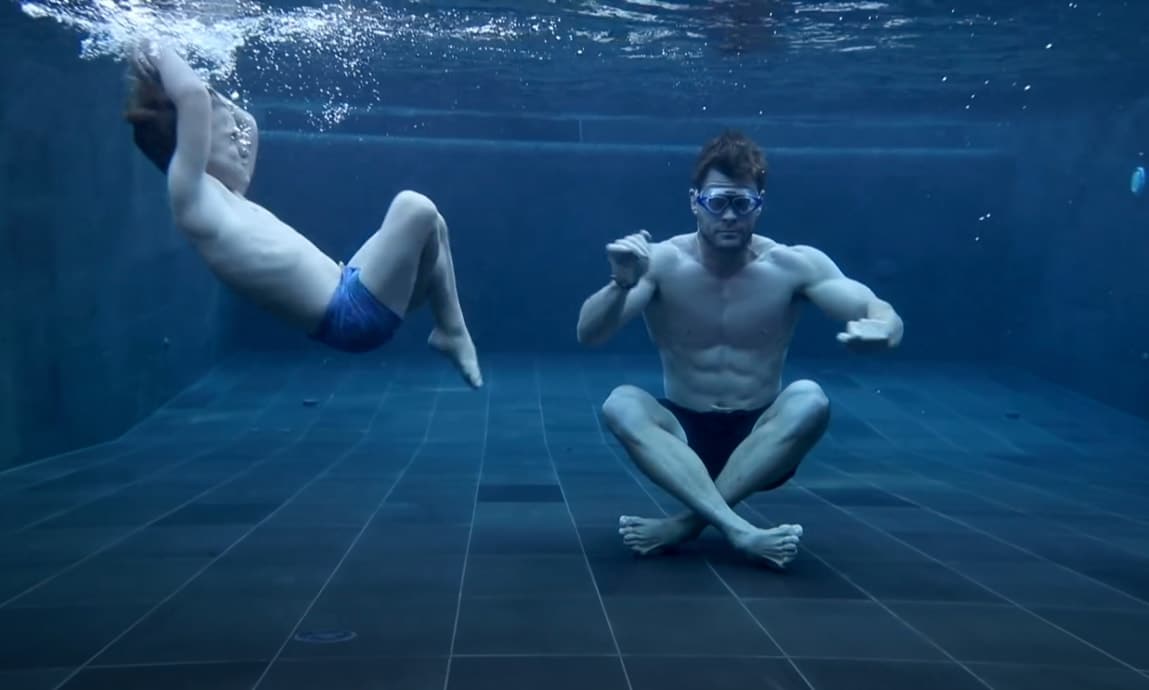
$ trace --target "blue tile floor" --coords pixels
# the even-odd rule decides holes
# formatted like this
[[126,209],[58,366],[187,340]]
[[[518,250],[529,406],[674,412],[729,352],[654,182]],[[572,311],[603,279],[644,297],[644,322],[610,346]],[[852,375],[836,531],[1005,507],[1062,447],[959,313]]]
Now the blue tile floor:
[[530,688],[664,690],[709,688],[1090,690],[1149,690],[1149,425],[1016,371],[868,360],[794,363],[786,374],[820,381],[833,401],[829,433],[790,483],[738,507],[755,523],[799,522],[805,527],[804,552],[785,574],[764,570],[733,555],[712,531],[676,554],[645,560],[628,555],[616,531],[620,513],[660,515],[679,506],[634,469],[600,424],[600,401],[620,382],[659,390],[660,376],[652,358],[601,356],[487,358],[483,391],[464,390],[443,362],[395,357],[230,361],[115,442],[51,458],[0,474],[0,683],[3,689],[113,689],[513,690]]

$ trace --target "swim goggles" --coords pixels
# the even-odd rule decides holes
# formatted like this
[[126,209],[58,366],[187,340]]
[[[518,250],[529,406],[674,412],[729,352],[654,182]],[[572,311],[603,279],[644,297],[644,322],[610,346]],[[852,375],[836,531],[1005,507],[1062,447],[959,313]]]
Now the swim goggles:
[[701,206],[710,213],[720,217],[729,208],[738,216],[747,216],[762,207],[763,197],[758,194],[743,191],[734,193],[724,192],[707,194],[703,193],[698,193],[696,198]]

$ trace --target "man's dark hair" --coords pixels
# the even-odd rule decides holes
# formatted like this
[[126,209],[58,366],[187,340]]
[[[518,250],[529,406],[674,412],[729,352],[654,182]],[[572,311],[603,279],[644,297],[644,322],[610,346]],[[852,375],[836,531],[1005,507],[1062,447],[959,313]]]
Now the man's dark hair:
[[713,169],[736,181],[753,182],[759,190],[764,189],[767,172],[767,164],[762,150],[750,139],[737,130],[726,130],[706,144],[699,153],[692,180],[693,188],[700,188],[708,173]]

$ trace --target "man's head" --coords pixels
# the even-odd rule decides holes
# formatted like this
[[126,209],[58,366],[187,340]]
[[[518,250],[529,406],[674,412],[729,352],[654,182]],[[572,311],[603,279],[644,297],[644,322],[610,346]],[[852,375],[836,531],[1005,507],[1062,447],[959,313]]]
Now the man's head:
[[749,245],[758,218],[761,212],[767,172],[767,165],[763,152],[755,143],[740,132],[727,130],[702,147],[696,163],[690,193],[691,208],[696,218],[700,237],[712,247],[720,250],[741,251]]
[[[254,119],[251,115],[214,90],[209,88],[212,103],[210,148],[206,171],[232,191],[243,195],[250,184],[254,169],[258,144],[258,129]],[[133,126],[133,139],[138,149],[162,172],[166,174],[175,150],[177,133],[177,112],[174,104],[158,82],[138,70],[131,75],[128,106],[123,117]]]

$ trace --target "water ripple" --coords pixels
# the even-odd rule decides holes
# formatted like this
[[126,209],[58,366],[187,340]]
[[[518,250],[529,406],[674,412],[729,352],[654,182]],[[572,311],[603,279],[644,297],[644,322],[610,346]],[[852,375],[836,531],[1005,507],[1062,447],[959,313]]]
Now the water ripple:
[[908,0],[835,2],[789,0],[396,0],[372,2],[349,0],[303,4],[233,0],[26,0],[20,4],[26,14],[82,34],[82,59],[120,58],[141,35],[161,35],[177,45],[203,73],[250,98],[311,102],[317,126],[332,126],[350,109],[381,106],[644,113],[754,113],[763,111],[926,107],[973,112],[1073,105],[1084,100],[1131,100],[1149,92],[1135,65],[1149,44],[1141,27],[1149,25],[1149,2],[1112,1],[1018,2]]

